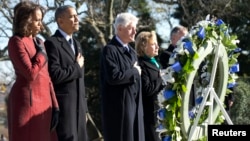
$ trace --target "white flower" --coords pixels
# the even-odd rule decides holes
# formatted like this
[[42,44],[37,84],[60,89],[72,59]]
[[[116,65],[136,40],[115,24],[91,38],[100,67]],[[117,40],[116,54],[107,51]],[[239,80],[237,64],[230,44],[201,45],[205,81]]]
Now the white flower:
[[175,129],[176,131],[180,131],[180,127],[176,126]]
[[239,40],[232,40],[232,42],[231,40],[232,44],[237,45],[235,44],[239,43],[241,42]]
[[210,23],[211,25],[211,21],[208,21],[204,20],[197,23],[197,25],[198,25],[206,28]]
[[163,89],[157,96],[158,101],[158,105],[161,107],[164,106],[162,104],[165,100],[164,96],[163,95]]

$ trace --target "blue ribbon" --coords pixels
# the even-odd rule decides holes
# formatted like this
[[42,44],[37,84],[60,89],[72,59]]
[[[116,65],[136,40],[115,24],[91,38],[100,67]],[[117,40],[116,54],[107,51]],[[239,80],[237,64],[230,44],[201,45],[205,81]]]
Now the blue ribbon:
[[170,67],[176,72],[181,72],[179,71],[183,68],[182,67],[179,61],[177,62],[176,62]]
[[203,39],[204,39],[206,35],[205,34],[205,28],[204,27],[200,27],[199,31],[197,33],[198,38]]
[[239,72],[240,68],[239,70],[239,63],[235,63],[237,64],[232,65],[229,70],[230,73],[234,73]]
[[196,97],[195,103],[197,104],[201,104],[201,103],[203,99],[202,95],[201,97],[200,95],[197,99]]
[[175,91],[171,90],[165,90],[164,93],[164,97],[166,100],[170,99],[175,95]]
[[235,82],[231,82],[233,83],[228,83],[227,88],[234,88],[232,87],[236,86],[237,83]]
[[185,41],[184,46],[184,48],[188,50],[190,54],[192,54],[193,56],[194,52],[194,51],[192,47],[193,45],[191,41],[189,40],[185,40],[184,43]]
[[171,136],[164,136],[163,138],[162,136],[162,141],[171,141],[172,137],[171,139]]
[[195,115],[193,111],[189,111],[189,113],[188,114],[190,119],[194,119]]
[[222,25],[223,24],[225,23],[220,19],[218,19],[215,24],[218,26]]
[[158,115],[161,120],[163,120],[166,116],[166,109],[161,109],[158,111]]

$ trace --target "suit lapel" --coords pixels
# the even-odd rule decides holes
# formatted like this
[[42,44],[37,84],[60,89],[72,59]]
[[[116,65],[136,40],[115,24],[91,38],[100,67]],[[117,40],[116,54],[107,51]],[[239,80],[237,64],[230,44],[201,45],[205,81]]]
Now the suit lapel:
[[56,35],[58,39],[61,44],[62,49],[65,50],[66,53],[74,60],[75,60],[75,56],[71,48],[69,42],[68,44],[68,40],[67,42],[66,40],[61,33],[57,30],[55,34]]
[[130,48],[128,44],[128,46],[130,50],[129,52],[125,49],[121,43],[114,37],[116,36],[114,36],[111,41],[113,45],[114,44],[115,45],[121,54],[125,54],[126,58],[127,56],[133,63],[135,60],[135,58],[133,56],[135,55],[136,57],[135,52],[131,46]]
[[75,53],[74,55],[73,51],[67,41],[65,40],[62,45],[63,49],[73,58],[71,59],[75,59]]
[[82,55],[82,50],[79,42],[74,39],[73,38],[75,47],[76,53],[76,57],[80,52]]
[[145,61],[144,62],[144,63],[148,68],[158,71],[160,70],[153,64],[149,62]]

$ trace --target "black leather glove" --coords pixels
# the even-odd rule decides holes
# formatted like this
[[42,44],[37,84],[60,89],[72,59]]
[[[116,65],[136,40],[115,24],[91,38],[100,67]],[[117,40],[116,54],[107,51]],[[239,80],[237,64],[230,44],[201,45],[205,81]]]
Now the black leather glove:
[[38,52],[42,52],[46,54],[46,52],[44,48],[40,45],[37,45],[36,48]]
[[37,52],[41,52],[45,54],[46,56],[46,51],[44,47],[40,44],[36,44],[36,48]]
[[42,43],[41,44],[42,40],[41,42],[38,38],[34,38],[34,41],[37,52],[44,52],[42,53],[46,54],[45,48],[44,47]]
[[60,112],[58,108],[53,108],[52,113],[51,125],[50,130],[51,132],[55,130],[57,125],[58,125],[59,121],[59,114]]

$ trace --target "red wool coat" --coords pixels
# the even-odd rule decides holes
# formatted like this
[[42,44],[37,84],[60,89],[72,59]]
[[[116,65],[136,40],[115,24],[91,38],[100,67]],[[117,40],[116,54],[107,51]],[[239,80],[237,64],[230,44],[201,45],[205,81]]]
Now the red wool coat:
[[56,132],[50,133],[50,125],[52,114],[52,107],[59,107],[55,95],[53,87],[50,79],[47,67],[47,57],[42,53],[37,53],[34,43],[32,38],[25,37],[21,38],[16,36],[12,36],[9,41],[8,48],[9,56],[14,68],[16,76],[16,80],[10,92],[8,103],[8,119],[9,141],[57,141]]

